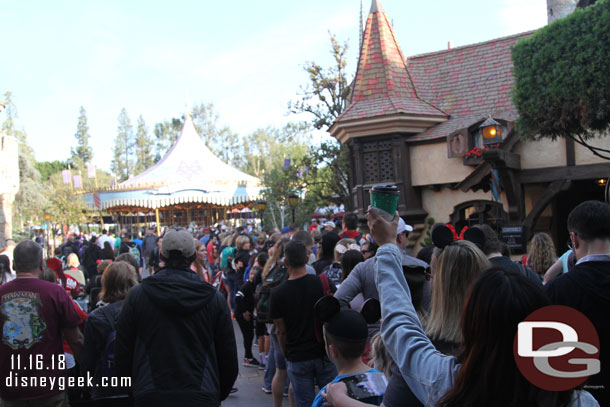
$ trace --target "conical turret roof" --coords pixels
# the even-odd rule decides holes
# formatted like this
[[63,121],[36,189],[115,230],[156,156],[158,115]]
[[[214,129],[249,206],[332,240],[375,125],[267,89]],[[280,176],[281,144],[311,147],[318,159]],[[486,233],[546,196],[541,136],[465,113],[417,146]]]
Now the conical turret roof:
[[[410,75],[405,58],[396,39],[392,25],[383,9],[379,0],[373,0],[364,31],[357,72],[352,91],[350,103],[346,110],[338,118],[334,124],[351,121],[383,116],[402,114],[446,118],[444,112],[420,98]],[[334,125],[331,134],[338,126]]]

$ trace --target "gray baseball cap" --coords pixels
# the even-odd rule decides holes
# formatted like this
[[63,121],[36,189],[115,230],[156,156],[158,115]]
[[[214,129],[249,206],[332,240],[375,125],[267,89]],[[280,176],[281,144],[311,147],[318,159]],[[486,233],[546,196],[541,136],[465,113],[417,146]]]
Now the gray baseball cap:
[[194,255],[195,251],[195,241],[192,235],[187,230],[178,230],[170,229],[163,237],[161,251],[161,253],[165,258],[169,258],[171,250],[180,251],[184,257],[190,257]]

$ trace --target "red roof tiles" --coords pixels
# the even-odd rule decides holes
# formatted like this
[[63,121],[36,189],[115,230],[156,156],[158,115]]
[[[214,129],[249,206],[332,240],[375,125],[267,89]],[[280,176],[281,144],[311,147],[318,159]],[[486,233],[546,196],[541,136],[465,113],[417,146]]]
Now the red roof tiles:
[[366,23],[360,57],[350,105],[337,121],[342,121],[402,113],[418,115],[444,115],[438,109],[419,99],[402,53],[389,20],[379,5],[374,3]]
[[410,138],[412,141],[444,137],[457,130],[468,127],[490,115],[505,120],[514,121],[518,116],[511,97],[511,91],[514,85],[512,71],[511,48],[518,40],[531,36],[532,31],[461,47],[410,57],[405,61],[387,16],[379,6],[373,7],[367,20],[359,62],[350,105],[336,121],[339,122],[404,113],[418,116],[435,115],[450,115],[449,120]]

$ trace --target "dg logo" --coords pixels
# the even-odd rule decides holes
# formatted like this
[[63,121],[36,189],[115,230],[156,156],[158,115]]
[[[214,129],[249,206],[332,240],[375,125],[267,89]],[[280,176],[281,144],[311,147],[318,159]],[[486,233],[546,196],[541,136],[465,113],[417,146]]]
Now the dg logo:
[[523,322],[519,323],[517,333],[514,340],[514,354],[517,366],[526,379],[539,388],[550,391],[562,391],[572,389],[580,385],[590,376],[600,372],[599,350],[600,351],[599,339],[595,328],[587,317],[573,308],[564,306],[546,306],[530,314]]

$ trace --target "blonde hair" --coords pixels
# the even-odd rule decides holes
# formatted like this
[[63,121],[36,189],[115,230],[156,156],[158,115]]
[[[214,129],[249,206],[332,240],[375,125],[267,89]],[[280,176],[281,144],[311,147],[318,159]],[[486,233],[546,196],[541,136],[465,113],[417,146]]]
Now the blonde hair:
[[460,323],[463,306],[469,289],[483,271],[490,267],[490,263],[482,251],[473,243],[463,240],[458,240],[444,248],[440,254],[435,249],[435,255],[432,264],[432,287],[431,306],[426,325],[426,334],[432,339],[442,340],[458,344],[462,342],[462,335]]
[[231,244],[232,239],[232,235],[228,235],[223,238],[221,242],[221,245],[226,246],[230,246]]
[[265,265],[263,269],[262,279],[265,280],[270,272],[278,263],[282,259],[284,255],[284,248],[285,244],[289,242],[289,238],[282,238],[273,246],[273,250],[271,255],[269,259]]
[[242,250],[245,244],[250,242],[250,240],[247,236],[243,235],[239,235],[241,236],[238,236],[235,242],[236,248],[238,250]]
[[527,261],[527,265],[540,275],[542,275],[556,262],[556,250],[553,241],[549,235],[545,233],[536,233],[529,243]]
[[66,262],[66,267],[71,268],[77,268],[81,265],[80,264],[77,254],[73,253],[72,253],[68,255]]
[[[345,251],[349,250],[351,245],[358,245],[358,244],[355,239],[347,238],[341,238],[343,239],[339,240],[335,246],[334,251],[334,261],[337,263],[341,263],[341,260]],[[340,246],[346,249],[344,250],[340,249],[338,250],[336,249]]]
[[370,345],[370,356],[369,365],[375,369],[383,373],[388,378],[390,378],[393,364],[394,364],[392,357],[390,356],[382,339],[380,332],[378,332],[371,338]]
[[126,298],[130,289],[137,284],[136,275],[136,271],[129,263],[122,261],[112,263],[102,274],[102,286],[99,297],[102,301],[109,303],[117,302]]

